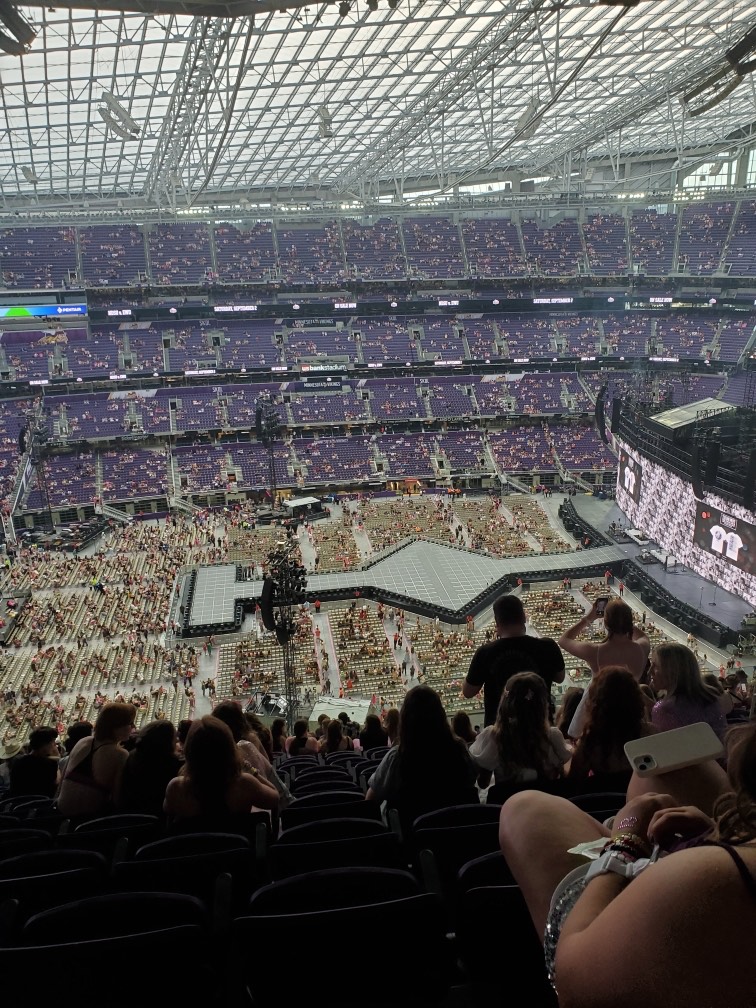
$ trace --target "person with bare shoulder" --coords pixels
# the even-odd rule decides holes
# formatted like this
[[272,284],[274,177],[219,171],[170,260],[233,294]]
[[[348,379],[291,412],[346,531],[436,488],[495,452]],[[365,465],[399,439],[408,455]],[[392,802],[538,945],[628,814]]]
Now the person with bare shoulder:
[[[647,667],[650,649],[650,642],[643,629],[634,625],[632,608],[619,598],[612,598],[606,605],[603,616],[606,638],[599,644],[575,640],[578,635],[589,628],[600,615],[595,601],[588,613],[562,635],[556,642],[561,649],[585,662],[590,667],[593,677],[602,668],[609,666],[621,666],[627,669],[639,683]],[[571,723],[569,730],[570,737],[578,738],[585,727],[585,714],[590,686],[585,692]]]
[[243,773],[240,754],[229,727],[218,718],[208,715],[192,722],[185,745],[185,763],[182,773],[168,783],[163,808],[168,816],[179,819],[215,815],[235,815],[249,813],[253,807],[277,812],[279,799],[277,790],[254,768]]
[[[687,802],[683,790],[671,794],[649,793],[631,798],[614,819],[611,832],[567,800],[539,792],[519,792],[503,806],[500,821],[501,848],[526,901],[536,929],[544,936],[545,963],[558,995],[560,1008],[701,1008],[729,1008],[756,1004],[756,977],[751,966],[752,937],[756,924],[756,722],[730,731],[728,768],[731,790],[716,801],[712,816]],[[727,942],[727,974],[716,968],[708,951],[711,934]],[[601,851],[592,862],[570,851],[578,844],[591,842]]]
[[134,728],[137,707],[129,703],[113,702],[106,704],[101,708],[94,726],[94,735],[80,739],[73,748],[68,759],[57,800],[57,807],[63,815],[69,818],[92,818],[113,813],[118,802],[122,775],[129,754],[122,744],[129,738]]

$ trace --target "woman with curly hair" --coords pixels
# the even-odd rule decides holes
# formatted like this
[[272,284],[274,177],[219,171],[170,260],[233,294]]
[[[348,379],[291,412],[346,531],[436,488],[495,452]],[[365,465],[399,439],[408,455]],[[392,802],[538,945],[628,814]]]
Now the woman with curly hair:
[[624,751],[625,743],[657,731],[646,719],[646,708],[639,684],[625,667],[609,666],[600,670],[593,679],[589,688],[586,709],[586,726],[575,746],[569,772],[569,781],[583,791],[591,778],[592,790],[626,791],[632,772]]
[[[756,980],[751,961],[756,914],[756,724],[750,723],[728,732],[730,791],[717,799],[712,816],[687,802],[688,794],[651,793],[630,799],[616,817],[611,832],[566,799],[533,791],[516,794],[505,804],[500,821],[500,842],[505,856],[526,901],[537,931],[543,935],[547,967],[558,994],[560,1008],[629,1008],[641,1004],[646,1008],[727,1008],[756,1004]],[[726,976],[712,961],[704,936],[715,934],[727,944]],[[568,851],[586,842],[603,851],[592,861]],[[662,852],[657,861],[650,860],[653,844]],[[637,936],[628,952],[628,935]]]
[[495,724],[484,728],[469,750],[476,764],[485,770],[493,770],[496,784],[518,784],[559,779],[562,775],[564,767],[570,761],[570,752],[560,731],[549,724],[549,696],[545,682],[539,674],[524,671],[510,677],[502,694]]

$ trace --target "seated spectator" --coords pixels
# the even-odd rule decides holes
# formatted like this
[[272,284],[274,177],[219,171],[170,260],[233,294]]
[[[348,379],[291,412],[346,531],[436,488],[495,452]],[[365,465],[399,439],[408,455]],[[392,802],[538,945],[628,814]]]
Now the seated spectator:
[[[646,670],[650,648],[650,643],[643,629],[634,625],[632,609],[619,598],[612,598],[606,605],[603,620],[606,636],[599,644],[574,640],[580,633],[586,631],[598,617],[596,600],[588,613],[562,635],[557,642],[560,648],[583,661],[589,666],[593,676],[604,666],[625,666],[639,683]],[[569,729],[569,735],[574,738],[580,737],[585,723],[584,711],[587,700],[587,692],[582,698]]]
[[585,711],[585,729],[575,745],[569,772],[569,781],[573,794],[591,790],[625,792],[633,773],[624,751],[625,743],[657,731],[647,720],[645,703],[639,685],[625,667],[607,666],[600,670],[590,683]]
[[21,795],[45,795],[51,798],[55,795],[58,779],[58,761],[59,753],[57,747],[58,731],[52,727],[41,727],[32,731],[29,738],[27,754],[18,756],[11,765],[9,795],[13,797]]
[[280,718],[275,718],[271,725],[272,747],[274,755],[285,753],[285,749],[287,735],[286,730],[286,723],[284,719]]
[[476,769],[465,744],[452,733],[439,694],[429,686],[421,685],[408,691],[400,713],[398,743],[387,753],[370,779],[366,799],[387,803],[397,809],[403,826],[408,828],[417,816],[431,810],[455,804],[477,802],[478,796],[475,787]]
[[223,816],[249,813],[254,807],[276,811],[278,807],[278,795],[274,787],[265,780],[255,768],[243,772],[239,751],[229,727],[214,716],[206,716],[193,722],[185,746],[185,763],[181,774],[168,783],[163,809],[169,817],[180,819],[214,815]]
[[583,687],[571,686],[562,695],[562,699],[559,707],[556,712],[555,719],[555,725],[562,733],[565,739],[569,739],[569,729],[572,719],[584,693]]
[[319,743],[319,752],[325,754],[350,750],[354,748],[353,741],[349,736],[345,734],[343,724],[339,718],[334,718],[329,721],[325,736]]
[[389,708],[383,716],[383,726],[387,736],[388,741],[388,745],[393,746],[397,743],[399,735],[400,711],[396,708]]
[[[328,723],[331,720],[327,714],[320,714],[317,720],[318,726],[315,730],[314,736],[317,741],[320,741],[325,735]],[[285,744],[288,752],[288,738]]]
[[58,772],[59,782],[63,778],[70,754],[77,742],[83,738],[90,737],[93,733],[93,724],[89,721],[77,721],[67,727],[67,735],[63,743],[65,754],[58,762]]
[[58,809],[68,818],[89,818],[111,814],[116,806],[122,773],[128,754],[121,744],[129,738],[134,727],[136,708],[130,703],[113,702],[105,704],[101,709],[95,723],[93,736],[81,739],[72,750],[61,785],[57,801]]
[[569,763],[571,754],[559,729],[549,726],[549,694],[543,678],[535,672],[516,673],[509,679],[502,695],[494,725],[485,727],[470,748],[470,754],[479,767],[493,771],[496,784],[515,785],[532,782],[552,781],[562,777],[565,764]]
[[129,754],[124,766],[118,802],[119,811],[130,813],[140,813],[162,816],[166,788],[169,782],[180,772],[182,761],[178,754],[176,732],[172,722],[165,720],[155,720],[142,727],[137,734],[134,748]]
[[388,736],[382,727],[380,719],[376,714],[368,714],[365,719],[363,728],[359,735],[360,746],[363,751],[373,748],[383,747],[388,745]]
[[293,726],[293,735],[286,739],[286,750],[289,756],[294,756],[310,754],[317,755],[318,751],[318,742],[308,733],[308,723],[305,719],[296,720]]
[[192,719],[180,719],[177,729],[177,745],[179,753],[183,758],[184,747],[189,730],[191,727]]
[[696,659],[692,651],[685,646],[674,642],[666,642],[656,646],[651,657],[651,669],[652,685],[657,693],[663,692],[664,696],[654,706],[651,713],[652,723],[660,732],[699,722],[707,722],[723,742],[727,724],[718,699],[718,691],[704,682]]
[[750,705],[743,697],[737,675],[734,673],[729,673],[725,676],[724,683],[724,695],[728,696],[732,701],[732,708],[729,714],[726,714],[726,719],[730,722],[736,722],[742,720],[747,719],[750,712]]
[[464,711],[457,711],[452,718],[452,732],[469,746],[473,744],[478,737],[473,727],[469,714]]
[[22,744],[14,740],[0,744],[0,794],[6,793],[10,786],[10,774],[13,763],[19,756],[22,752]]
[[[667,1008],[671,1005],[722,1008],[756,1003],[756,989],[750,957],[756,910],[754,882],[756,867],[756,724],[744,725],[731,731],[728,767],[731,791],[718,799],[713,817],[688,803],[689,795],[648,794],[630,799],[615,818],[612,833],[573,804],[552,795],[526,791],[509,799],[501,817],[500,836],[503,853],[520,887],[538,933],[544,935],[546,959],[562,1008],[606,1008],[643,1003],[644,1008]],[[728,966],[725,979],[702,947],[701,935],[714,933],[727,936]],[[605,852],[590,864],[568,851],[578,844],[606,840]],[[625,943],[629,928],[640,936],[629,956]],[[665,852],[655,864],[646,862],[655,843]],[[663,971],[663,982],[649,982]]]
[[245,712],[244,716],[247,726],[249,736],[255,735],[267,760],[272,764],[274,755],[273,750],[271,730],[262,722],[258,716],[252,713]]

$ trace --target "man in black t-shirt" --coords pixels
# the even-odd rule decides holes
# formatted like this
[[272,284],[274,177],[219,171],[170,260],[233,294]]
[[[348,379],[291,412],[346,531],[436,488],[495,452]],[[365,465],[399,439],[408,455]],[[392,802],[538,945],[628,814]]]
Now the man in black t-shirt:
[[526,621],[525,612],[520,597],[513,595],[505,595],[495,601],[493,608],[497,639],[478,648],[473,656],[467,676],[463,685],[463,695],[467,698],[475,697],[485,687],[485,707],[484,722],[486,726],[494,723],[502,694],[510,677],[519,672],[535,672],[543,678],[549,691],[553,683],[562,683],[565,677],[565,666],[561,650],[552,638],[535,638],[526,634]]

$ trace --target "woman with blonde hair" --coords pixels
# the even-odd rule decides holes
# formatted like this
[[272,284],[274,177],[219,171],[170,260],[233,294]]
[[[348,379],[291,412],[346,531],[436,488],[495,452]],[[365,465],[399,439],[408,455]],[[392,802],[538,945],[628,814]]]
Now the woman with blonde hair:
[[[565,632],[557,641],[560,648],[589,665],[592,677],[604,666],[623,666],[631,673],[636,682],[640,682],[647,668],[650,644],[643,628],[634,624],[632,608],[619,598],[609,598],[603,613],[603,623],[606,634],[604,640],[598,643],[579,641],[574,639],[581,633],[587,630],[600,615],[596,600],[587,614]],[[585,727],[585,709],[588,691],[586,689],[567,732],[571,738],[578,738]]]
[[93,735],[82,739],[76,744],[70,754],[57,799],[57,806],[61,813],[68,818],[92,818],[112,813],[118,801],[123,770],[129,754],[122,744],[131,736],[135,723],[136,707],[129,703],[114,702],[105,704],[101,709],[95,722]]
[[657,693],[663,692],[664,696],[652,708],[651,721],[660,732],[699,722],[706,722],[711,726],[720,739],[724,740],[727,724],[719,699],[719,691],[704,681],[696,658],[692,651],[684,645],[673,642],[664,642],[655,647],[651,657],[651,674],[652,684]]

